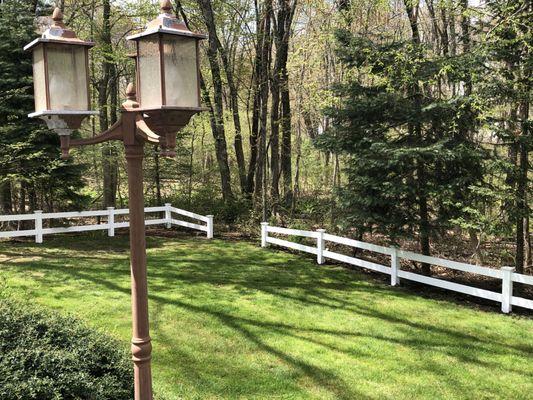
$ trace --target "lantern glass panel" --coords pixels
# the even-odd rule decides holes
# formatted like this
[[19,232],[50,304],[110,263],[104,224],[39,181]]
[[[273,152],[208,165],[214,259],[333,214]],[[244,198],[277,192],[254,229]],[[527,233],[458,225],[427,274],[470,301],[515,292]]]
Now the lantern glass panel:
[[161,81],[159,41],[157,36],[152,36],[143,38],[138,42],[139,50],[138,65],[140,86],[140,102],[143,108],[160,107],[162,104]]
[[43,46],[41,45],[34,48],[33,53],[33,75],[34,91],[35,111],[42,111],[47,109],[46,94],[46,87],[45,72]]
[[197,61],[196,40],[186,37],[171,35],[163,35],[162,40],[165,80],[165,85],[166,105],[184,107],[199,107],[198,90],[198,80]]
[[88,110],[88,98],[86,52],[85,47],[81,46],[56,44],[47,44],[48,75],[50,99],[50,110]]

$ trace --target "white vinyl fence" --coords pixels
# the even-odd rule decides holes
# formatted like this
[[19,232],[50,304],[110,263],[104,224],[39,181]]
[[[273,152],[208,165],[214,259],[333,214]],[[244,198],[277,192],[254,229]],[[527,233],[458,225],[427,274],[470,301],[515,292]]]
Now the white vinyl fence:
[[[35,243],[42,243],[44,235],[60,233],[78,232],[100,230],[107,230],[109,236],[115,236],[115,229],[129,227],[129,221],[115,222],[115,217],[129,215],[129,209],[117,209],[108,206],[107,210],[83,211],[77,212],[44,213],[41,211],[36,211],[32,214],[4,215],[0,216],[0,222],[21,221],[26,221],[30,220],[34,221],[34,229],[19,230],[11,231],[0,231],[0,238],[9,238],[27,236],[35,236]],[[209,215],[205,216],[173,207],[167,202],[164,206],[156,207],[145,207],[145,213],[165,213],[165,218],[145,219],[145,226],[164,224],[168,229],[173,225],[181,226],[205,232],[208,239],[213,238],[213,216]],[[86,218],[89,217],[103,217],[107,219],[105,223],[86,225],[78,225],[63,227],[43,228],[43,220],[71,218]],[[200,224],[175,219],[173,214],[185,216],[206,223]]]
[[[533,309],[533,300],[513,296],[513,282],[529,285],[533,285],[533,276],[524,275],[516,273],[512,267],[503,267],[499,270],[419,254],[392,247],[385,247],[334,235],[328,234],[322,228],[315,231],[309,231],[270,226],[265,221],[261,225],[261,246],[266,247],[271,244],[305,252],[316,255],[318,264],[323,264],[326,258],[387,274],[391,276],[391,285],[395,286],[399,284],[401,278],[478,297],[500,302],[502,312],[509,313],[513,305],[526,308]],[[478,274],[502,280],[502,289],[501,293],[473,287],[444,280],[430,277],[411,272],[400,270],[400,259],[405,259],[475,274]],[[390,256],[390,266],[383,265],[330,251],[325,246],[325,242],[331,242],[382,254]],[[311,238],[316,240],[316,247],[293,242],[269,236],[270,233]]]

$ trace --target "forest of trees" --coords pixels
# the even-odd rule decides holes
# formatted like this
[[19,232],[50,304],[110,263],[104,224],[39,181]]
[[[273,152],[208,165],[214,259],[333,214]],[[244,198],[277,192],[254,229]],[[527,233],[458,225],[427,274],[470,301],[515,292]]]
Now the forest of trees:
[[[533,5],[529,0],[173,0],[175,12],[192,30],[207,33],[210,37],[201,43],[201,98],[208,111],[194,117],[178,137],[177,158],[170,160],[159,156],[158,149],[145,149],[145,196],[150,204],[169,202],[184,208],[216,215],[216,219],[244,232],[261,220],[299,227],[323,227],[358,238],[406,244],[425,254],[437,254],[445,243],[459,243],[461,255],[492,265],[512,265],[522,272],[532,268],[531,230],[532,146],[530,107],[533,63],[531,21]],[[53,4],[36,0],[3,0],[0,9],[0,213],[11,213],[128,206],[123,149],[114,143],[74,151],[70,161],[60,161],[57,136],[26,116],[33,108],[30,55],[21,49],[48,25]],[[101,115],[87,121],[77,134],[87,138],[106,129],[117,120],[127,83],[134,81],[134,65],[126,36],[154,18],[160,6],[154,1],[64,0],[59,2],[67,24],[82,38],[98,43],[91,51],[91,93],[93,106]]]

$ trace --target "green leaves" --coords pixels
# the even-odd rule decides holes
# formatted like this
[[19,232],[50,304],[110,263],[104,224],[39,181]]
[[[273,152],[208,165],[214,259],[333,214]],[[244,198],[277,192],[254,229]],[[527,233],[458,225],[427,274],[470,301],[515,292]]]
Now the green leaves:
[[13,301],[0,298],[0,313],[3,317],[0,321],[0,397],[5,400],[26,399],[50,400],[55,399],[92,399],[96,398],[120,400],[132,399],[133,377],[128,354],[117,342],[101,332],[89,329],[71,317],[63,317]]
[[[338,32],[339,47],[338,52],[346,66],[358,79],[352,78],[333,89],[341,105],[324,110],[326,115],[332,119],[333,127],[315,141],[316,146],[322,149],[349,155],[346,171],[349,180],[339,193],[342,208],[350,223],[361,229],[376,230],[390,236],[416,236],[427,224],[432,234],[447,228],[459,217],[466,221],[473,215],[467,207],[471,198],[471,188],[482,180],[484,151],[472,141],[469,132],[477,127],[479,110],[475,96],[455,95],[446,90],[446,85],[456,80],[468,80],[479,65],[474,57],[445,57],[435,55],[423,46],[403,41],[392,41],[385,37],[378,37],[374,40],[344,32]],[[460,66],[467,58],[469,70]]]

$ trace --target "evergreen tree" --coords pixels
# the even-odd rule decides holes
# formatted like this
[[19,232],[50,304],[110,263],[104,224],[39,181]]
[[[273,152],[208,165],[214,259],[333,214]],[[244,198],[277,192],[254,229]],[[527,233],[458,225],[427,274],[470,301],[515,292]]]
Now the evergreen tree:
[[[450,57],[431,54],[422,44],[411,41],[388,40],[384,37],[377,37],[373,40],[343,31],[338,33],[338,53],[348,70],[346,81],[335,88],[338,105],[325,111],[334,124],[316,142],[319,148],[348,155],[346,172],[348,181],[339,194],[348,222],[361,230],[375,230],[387,235],[394,241],[399,237],[417,237],[423,254],[430,254],[430,239],[450,227],[452,219],[462,215],[471,198],[471,187],[482,180],[484,152],[474,143],[469,134],[477,123],[477,105],[473,94],[454,95],[447,89],[451,82],[464,82],[471,77],[475,64],[471,57],[462,56]],[[429,273],[429,266],[423,266],[424,272]]]
[[487,2],[487,7],[492,17],[488,26],[488,33],[483,44],[487,52],[487,67],[490,71],[483,83],[483,94],[492,102],[493,110],[488,118],[493,131],[508,148],[506,177],[505,182],[509,190],[504,212],[508,215],[514,228],[516,249],[515,256],[515,268],[521,273],[525,267],[532,262],[530,230],[529,229],[531,208],[528,201],[528,194],[531,190],[528,175],[531,171],[529,155],[533,146],[533,139],[531,133],[530,104],[532,96],[533,77],[532,73],[533,59],[531,49],[533,45],[533,37],[531,29],[531,16],[533,12],[533,5],[531,1],[492,0]]
[[15,197],[11,192],[17,192],[17,210],[23,213],[28,205],[30,209],[40,208],[53,209],[56,205],[64,208],[70,206],[78,208],[83,197],[78,193],[83,184],[81,177],[82,167],[74,165],[70,162],[61,161],[59,155],[59,139],[56,133],[47,129],[44,123],[28,118],[28,114],[34,110],[32,75],[32,52],[24,52],[23,47],[36,37],[34,22],[35,18],[35,2],[19,0],[8,0],[0,4],[0,184],[3,195],[4,212],[12,212],[11,196]]

